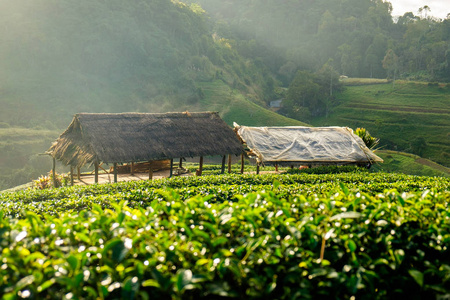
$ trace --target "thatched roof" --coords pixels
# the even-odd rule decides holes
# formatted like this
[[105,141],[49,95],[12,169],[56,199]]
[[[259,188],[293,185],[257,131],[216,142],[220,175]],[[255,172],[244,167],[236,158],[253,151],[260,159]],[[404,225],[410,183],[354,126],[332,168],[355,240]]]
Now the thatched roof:
[[240,126],[236,124],[235,130],[240,138],[248,147],[256,157],[258,163],[274,163],[283,164],[294,163],[320,165],[341,164],[350,164],[383,162],[383,160],[366,147],[362,139],[353,133],[352,129],[345,127],[302,127],[298,126],[278,127],[252,127]]
[[242,146],[232,129],[222,120],[216,112],[193,113],[185,112],[183,113],[165,113],[161,114],[143,113],[84,113],[76,114],[68,128],[61,135],[47,152],[54,157],[67,165],[81,166],[95,162],[114,163],[120,163],[167,159],[185,157],[192,157],[216,155],[237,154],[242,153]]

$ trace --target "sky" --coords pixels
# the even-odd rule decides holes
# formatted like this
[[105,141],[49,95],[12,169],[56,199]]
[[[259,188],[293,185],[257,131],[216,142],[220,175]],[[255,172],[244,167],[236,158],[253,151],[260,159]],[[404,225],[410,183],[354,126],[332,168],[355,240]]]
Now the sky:
[[416,15],[419,15],[418,10],[426,5],[431,9],[429,15],[433,16],[438,18],[445,19],[448,13],[450,13],[450,0],[386,0],[392,4],[393,10],[392,15],[395,16],[403,15],[406,12],[412,12]]

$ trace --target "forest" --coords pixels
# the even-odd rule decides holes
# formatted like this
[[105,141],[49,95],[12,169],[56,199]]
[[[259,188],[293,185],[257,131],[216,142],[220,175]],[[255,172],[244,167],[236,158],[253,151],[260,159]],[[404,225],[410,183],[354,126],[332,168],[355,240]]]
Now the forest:
[[391,2],[379,0],[347,0],[333,1],[329,0],[241,1],[195,0],[211,15],[216,31],[227,38],[231,38],[239,44],[240,54],[245,57],[261,59],[280,80],[287,86],[298,70],[318,71],[328,62],[339,74],[351,77],[388,78],[398,77],[431,81],[448,81],[450,77],[449,55],[450,19],[441,20],[428,16],[431,7],[417,8],[420,15],[410,12],[395,18],[391,15],[392,7]]
[[[313,124],[315,119],[330,116],[346,88],[339,80],[340,76],[408,80],[447,84],[450,80],[450,19],[434,19],[423,9],[393,18],[391,3],[380,0],[319,0],[209,1],[145,0],[78,1],[58,0],[14,1],[0,0],[0,120],[0,189],[24,183],[48,171],[48,160],[40,156],[67,126],[74,114],[80,112],[137,112],[202,111],[216,109],[223,103],[236,103],[242,99],[267,109],[271,100],[284,99],[284,106],[279,113],[302,122]],[[277,118],[274,113],[262,118],[252,110],[235,120],[227,108],[220,112],[223,119],[256,125],[264,125]],[[227,97],[217,98],[217,86],[227,91]],[[449,165],[444,153],[440,163]],[[283,119],[283,125],[295,123]]]

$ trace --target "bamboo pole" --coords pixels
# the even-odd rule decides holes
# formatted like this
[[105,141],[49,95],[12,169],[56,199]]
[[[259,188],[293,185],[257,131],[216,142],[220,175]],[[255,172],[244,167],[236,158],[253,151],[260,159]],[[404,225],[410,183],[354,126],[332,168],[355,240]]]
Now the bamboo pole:
[[117,183],[117,176],[118,178],[117,171],[117,163],[114,163],[113,165],[114,179],[114,183]]
[[278,173],[278,163],[275,163],[275,168]]
[[81,168],[77,166],[77,179],[80,180],[81,172]]
[[228,155],[228,173],[231,173],[231,166],[232,160],[231,155]]
[[240,173],[243,174],[244,172],[244,153],[241,153],[241,168]]
[[183,159],[181,156],[179,163],[179,167],[181,170],[182,166]]
[[134,162],[131,162],[131,166],[130,169],[131,167],[130,173],[133,177],[134,173]]
[[169,178],[173,176],[173,157],[170,161],[170,171]]
[[152,161],[149,161],[149,180],[152,180],[153,178],[153,166]]
[[98,183],[99,163],[96,161],[94,164],[95,169],[94,182],[97,183]]
[[221,174],[224,174],[225,170],[226,155],[224,155],[223,154],[222,159]]
[[73,174],[74,170],[74,168],[71,164],[70,169],[70,178],[71,186],[74,186],[74,178]]
[[56,173],[56,159],[57,158],[53,157],[52,176],[53,174],[53,185],[56,189],[57,186]]

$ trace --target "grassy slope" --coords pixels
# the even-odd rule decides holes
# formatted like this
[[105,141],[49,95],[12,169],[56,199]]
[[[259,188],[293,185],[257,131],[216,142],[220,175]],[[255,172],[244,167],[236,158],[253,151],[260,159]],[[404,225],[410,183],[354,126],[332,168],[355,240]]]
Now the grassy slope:
[[240,125],[253,126],[310,126],[308,124],[282,116],[258,105],[245,98],[242,94],[232,89],[222,81],[218,80],[211,82],[204,82],[197,84],[203,91],[205,96],[199,105],[203,110],[218,111],[221,117],[230,125],[232,125],[234,121]]
[[35,179],[41,174],[48,172],[51,168],[51,164],[50,159],[46,156],[38,155],[49,148],[52,141],[59,135],[58,131],[42,129],[33,129],[14,127],[8,128],[0,128],[0,189],[17,185]]
[[375,171],[379,171],[393,173],[402,173],[410,175],[429,176],[435,176],[450,177],[450,169],[443,166],[435,163],[429,160],[424,159],[418,156],[412,154],[394,151],[384,150],[380,150],[375,153],[379,156],[384,160],[384,164],[378,164],[373,166],[371,170]]
[[381,139],[381,144],[386,146],[385,148],[411,152],[415,151],[411,147],[411,143],[417,138],[424,138],[427,145],[421,156],[440,163],[446,166],[450,166],[450,143],[448,135],[450,131],[450,91],[449,87],[430,86],[424,83],[396,82],[395,86],[390,83],[371,84],[354,86],[348,86],[338,97],[341,101],[339,105],[335,107],[333,113],[327,118],[318,118],[311,123],[315,126],[323,126],[327,125],[348,126],[352,128],[363,127],[367,128],[371,134]]

